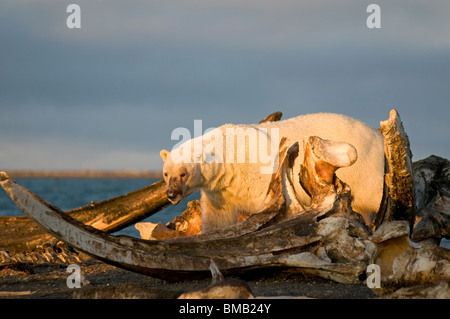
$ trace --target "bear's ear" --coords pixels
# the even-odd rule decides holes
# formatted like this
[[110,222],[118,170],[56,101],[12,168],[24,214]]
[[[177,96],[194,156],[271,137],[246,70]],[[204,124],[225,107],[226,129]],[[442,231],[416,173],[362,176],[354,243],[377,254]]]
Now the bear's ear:
[[166,161],[167,156],[169,152],[166,150],[164,149],[160,151],[160,155],[163,161]]

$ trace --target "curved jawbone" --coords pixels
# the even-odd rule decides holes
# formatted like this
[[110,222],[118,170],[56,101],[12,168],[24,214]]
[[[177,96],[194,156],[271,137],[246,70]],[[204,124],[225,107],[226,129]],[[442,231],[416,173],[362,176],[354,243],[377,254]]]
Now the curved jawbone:
[[[209,235],[203,235],[174,239],[149,241],[126,236],[115,236],[86,225],[66,214],[58,208],[51,205],[27,189],[17,184],[5,174],[0,174],[0,184],[22,211],[48,232],[77,249],[93,257],[118,267],[169,280],[192,279],[209,276],[209,267],[212,261],[225,273],[261,267],[300,267],[314,268],[320,273],[325,273],[328,278],[347,283],[358,282],[357,274],[364,269],[362,262],[350,265],[325,262],[311,257],[309,252],[299,253],[292,257],[292,250],[302,250],[320,243],[322,237],[318,225],[314,220],[314,215],[298,214],[274,225],[273,221],[276,217],[276,212],[270,210],[251,216],[246,220]],[[282,246],[266,244],[273,238],[288,238],[294,239],[284,241]],[[307,234],[301,235],[299,229],[308,229]],[[227,249],[223,250],[225,238]],[[274,248],[278,253],[273,253]],[[338,275],[335,279],[334,274]]]

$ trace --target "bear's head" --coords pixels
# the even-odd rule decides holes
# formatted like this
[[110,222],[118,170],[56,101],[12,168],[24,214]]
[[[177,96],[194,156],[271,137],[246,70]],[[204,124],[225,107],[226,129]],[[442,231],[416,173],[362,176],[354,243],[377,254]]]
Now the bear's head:
[[166,191],[167,196],[170,202],[175,205],[179,203],[182,199],[189,195],[195,190],[196,178],[195,170],[195,166],[190,163],[175,161],[173,159],[170,152],[166,150],[161,150],[160,155],[164,162],[163,169],[163,175],[167,186]]

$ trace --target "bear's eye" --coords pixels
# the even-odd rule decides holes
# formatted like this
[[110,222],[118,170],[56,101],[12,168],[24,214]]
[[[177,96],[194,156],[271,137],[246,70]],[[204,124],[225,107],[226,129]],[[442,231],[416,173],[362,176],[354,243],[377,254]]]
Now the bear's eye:
[[180,174],[181,179],[182,178],[186,177],[186,173],[181,173],[183,174]]
[[168,173],[164,173],[164,177],[167,177],[168,175]]

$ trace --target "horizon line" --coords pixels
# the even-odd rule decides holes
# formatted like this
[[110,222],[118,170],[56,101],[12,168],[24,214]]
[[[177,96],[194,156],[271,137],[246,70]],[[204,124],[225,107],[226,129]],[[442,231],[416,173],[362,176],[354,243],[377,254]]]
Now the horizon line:
[[162,172],[154,170],[124,169],[111,169],[107,170],[91,169],[16,169],[12,170],[3,170],[12,178],[162,178]]

